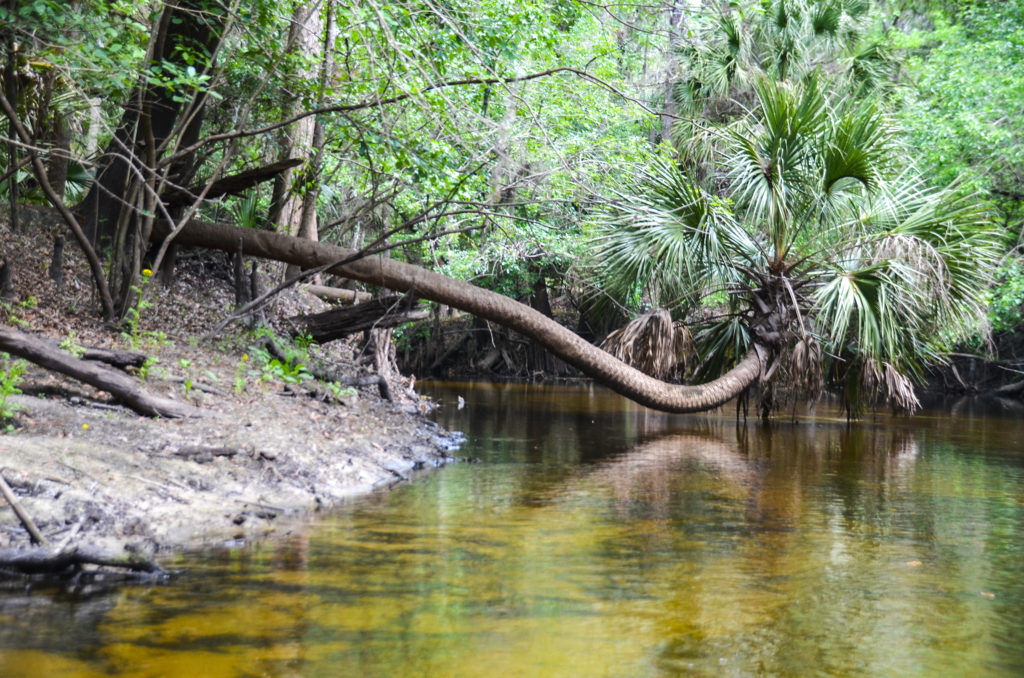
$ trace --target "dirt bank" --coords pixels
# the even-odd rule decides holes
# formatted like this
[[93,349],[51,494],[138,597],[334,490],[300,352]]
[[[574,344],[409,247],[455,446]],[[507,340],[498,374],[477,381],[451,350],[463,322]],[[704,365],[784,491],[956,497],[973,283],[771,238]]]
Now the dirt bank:
[[[2,307],[0,321],[74,350],[75,345],[139,350],[152,360],[135,378],[151,393],[196,404],[204,416],[175,420],[141,417],[90,387],[30,365],[7,403],[18,407],[15,416],[0,424],[0,466],[17,499],[51,545],[89,543],[116,550],[128,548],[162,556],[181,548],[283,532],[295,516],[336,505],[339,501],[387,483],[400,482],[420,469],[448,463],[458,439],[440,430],[423,415],[430,405],[415,396],[411,380],[389,373],[395,402],[384,401],[375,389],[332,388],[291,374],[257,350],[260,336],[238,325],[216,336],[203,338],[234,306],[229,265],[220,255],[185,254],[173,285],[165,289],[154,280],[146,287],[138,328],[106,328],[100,323],[83,258],[72,247],[65,253],[64,284],[59,289],[47,275],[52,234],[40,225],[27,235],[1,233],[0,256],[13,266],[14,296]],[[356,377],[375,370],[365,366],[356,340],[305,349],[303,361]],[[324,307],[317,298],[292,289],[265,314],[266,326],[279,337],[287,333],[280,318]],[[29,546],[29,535],[10,506],[0,498],[0,548]],[[263,276],[272,280],[279,272],[269,269]]]

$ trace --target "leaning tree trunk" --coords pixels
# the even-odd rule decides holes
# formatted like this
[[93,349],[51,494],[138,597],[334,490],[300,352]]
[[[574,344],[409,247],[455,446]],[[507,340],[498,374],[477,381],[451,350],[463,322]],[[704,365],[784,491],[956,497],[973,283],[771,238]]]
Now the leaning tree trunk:
[[[622,362],[530,307],[504,296],[425,269],[379,256],[362,257],[355,251],[333,245],[295,238],[283,234],[194,221],[185,226],[175,239],[178,244],[210,248],[234,253],[240,240],[245,255],[272,259],[310,268],[334,264],[329,273],[403,292],[451,306],[502,325],[531,338],[580,371],[636,402],[658,410],[681,413],[707,411],[723,404],[742,393],[760,377],[763,365],[757,349],[753,349],[728,373],[704,385],[676,385],[657,380]],[[154,237],[161,237],[166,233],[166,225],[155,228]]]

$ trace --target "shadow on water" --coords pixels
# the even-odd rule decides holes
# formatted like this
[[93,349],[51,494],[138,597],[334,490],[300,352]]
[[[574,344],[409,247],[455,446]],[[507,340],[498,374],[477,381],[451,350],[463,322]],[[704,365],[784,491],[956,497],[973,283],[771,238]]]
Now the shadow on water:
[[987,417],[967,410],[926,412],[913,419],[873,418],[851,425],[828,410],[767,426],[738,426],[730,415],[682,417],[650,412],[595,386],[424,385],[443,405],[436,418],[468,437],[462,452],[482,463],[453,465],[311,520],[308,527],[265,547],[202,553],[181,562],[189,571],[171,587],[125,587],[107,595],[84,598],[53,593],[0,595],[0,676],[192,675],[200,665],[204,676],[359,676],[1020,675],[1024,668],[1024,423],[1018,418]]

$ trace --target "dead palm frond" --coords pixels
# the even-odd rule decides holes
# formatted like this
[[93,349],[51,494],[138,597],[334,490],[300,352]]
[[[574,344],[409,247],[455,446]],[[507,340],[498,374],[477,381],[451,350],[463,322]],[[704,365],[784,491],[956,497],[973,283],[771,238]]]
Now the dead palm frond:
[[802,396],[809,402],[817,401],[821,395],[824,383],[823,374],[823,352],[820,344],[815,338],[808,335],[797,340],[790,353],[787,369],[795,396]]
[[689,328],[681,321],[677,321],[673,324],[674,332],[674,340],[677,363],[682,365],[682,373],[685,374],[689,372],[692,366],[691,361],[697,354],[697,344]]
[[920,403],[915,393],[911,380],[890,363],[880,363],[872,359],[867,359],[864,364],[861,374],[861,390],[866,400],[874,403],[888,401],[896,412],[908,414],[912,414],[920,407]]
[[624,362],[647,374],[659,379],[666,379],[672,376],[679,362],[686,364],[693,353],[693,340],[688,330],[681,325],[674,324],[668,311],[664,309],[655,309],[639,316],[620,329],[610,334],[602,344],[602,348]]

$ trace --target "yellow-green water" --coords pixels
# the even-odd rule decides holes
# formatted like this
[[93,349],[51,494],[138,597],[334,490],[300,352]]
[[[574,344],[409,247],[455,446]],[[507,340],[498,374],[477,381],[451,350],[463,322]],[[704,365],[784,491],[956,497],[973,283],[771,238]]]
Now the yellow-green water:
[[[732,417],[673,417],[645,412],[598,388],[438,385],[429,388],[446,403],[438,420],[468,435],[462,453],[481,462],[453,465],[314,519],[284,542],[194,555],[180,563],[189,570],[167,586],[128,587],[87,597],[50,591],[0,594],[0,676],[428,676],[503,677],[734,675],[967,676],[1024,675],[1024,424],[1019,417],[929,411],[910,420],[879,418],[848,427],[834,415],[739,428]],[[455,408],[456,395],[465,397],[466,409]]]

